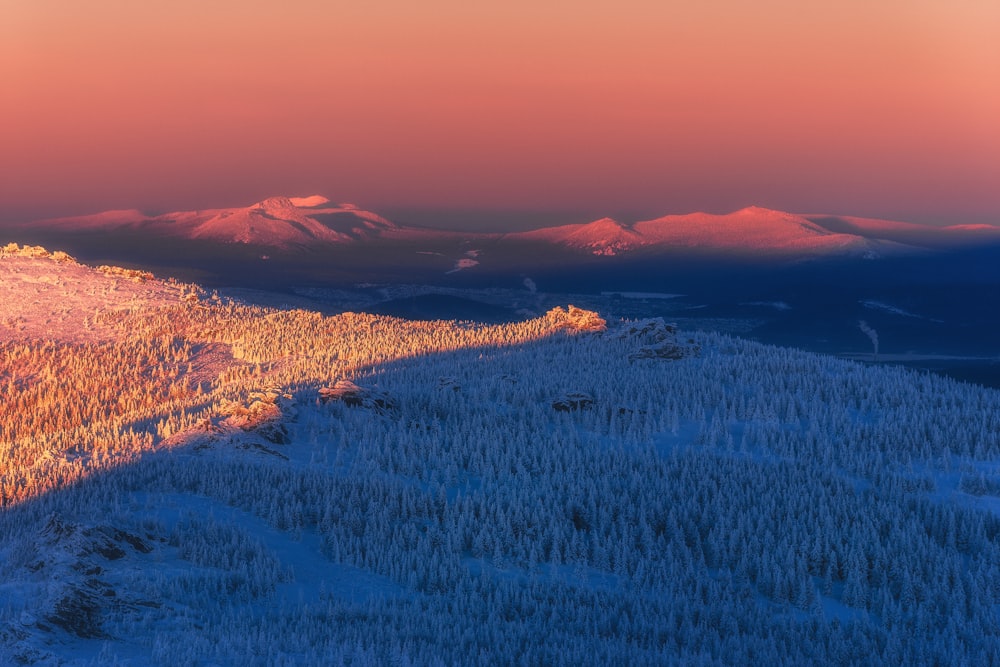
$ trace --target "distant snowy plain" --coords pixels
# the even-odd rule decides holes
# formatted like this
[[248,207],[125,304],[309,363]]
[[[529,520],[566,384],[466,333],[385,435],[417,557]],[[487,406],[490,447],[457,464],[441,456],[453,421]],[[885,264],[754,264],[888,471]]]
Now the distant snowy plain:
[[14,296],[0,305],[0,382],[4,389],[0,444],[0,663],[65,665],[670,664],[993,664],[1000,646],[1000,392],[900,368],[875,366],[708,333],[679,331],[660,319],[617,320],[574,308],[557,308],[526,321],[491,325],[462,321],[415,322],[374,315],[243,305],[187,284],[158,281],[140,272],[95,271],[60,256],[8,246],[0,256],[0,284]]

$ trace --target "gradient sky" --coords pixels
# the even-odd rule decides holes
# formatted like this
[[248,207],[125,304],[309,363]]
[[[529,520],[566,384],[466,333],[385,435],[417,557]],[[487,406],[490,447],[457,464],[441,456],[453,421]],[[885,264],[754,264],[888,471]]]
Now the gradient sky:
[[998,0],[838,0],[653,1],[301,0],[184,0],[145,2],[130,0],[0,0],[0,219],[13,219],[134,207],[150,211],[245,205],[270,195],[319,193],[374,209],[574,210],[638,216],[703,210],[721,212],[752,204],[803,212],[851,213],[923,221],[1000,223],[1000,7]]

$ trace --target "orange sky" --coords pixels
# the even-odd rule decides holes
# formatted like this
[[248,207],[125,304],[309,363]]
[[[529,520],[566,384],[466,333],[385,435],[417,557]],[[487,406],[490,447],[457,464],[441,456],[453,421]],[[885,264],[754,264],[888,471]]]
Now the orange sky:
[[269,195],[318,193],[378,210],[389,207],[582,210],[611,214],[721,211],[754,204],[790,210],[864,214],[946,222],[1000,221],[1000,2],[993,0],[840,0],[649,1],[305,0],[175,0],[169,3],[126,0],[0,0],[0,220],[132,206],[151,211],[248,204]]

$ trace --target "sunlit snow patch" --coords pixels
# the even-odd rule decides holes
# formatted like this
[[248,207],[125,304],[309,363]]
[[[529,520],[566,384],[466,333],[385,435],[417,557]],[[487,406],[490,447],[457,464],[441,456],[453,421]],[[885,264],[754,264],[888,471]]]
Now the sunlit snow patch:
[[469,258],[463,258],[455,261],[455,267],[451,270],[446,272],[446,274],[454,273],[462,270],[471,268],[479,264],[479,261]]
[[313,196],[301,197],[290,197],[289,200],[293,206],[301,208],[310,208],[319,206],[330,203],[329,199],[320,195],[311,195]]

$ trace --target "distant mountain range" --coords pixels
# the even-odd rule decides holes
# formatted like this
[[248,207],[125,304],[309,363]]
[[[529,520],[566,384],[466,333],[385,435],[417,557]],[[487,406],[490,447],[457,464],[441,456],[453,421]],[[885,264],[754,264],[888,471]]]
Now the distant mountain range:
[[455,241],[552,246],[593,256],[651,255],[660,252],[690,252],[792,257],[833,256],[873,258],[1000,241],[1000,227],[986,225],[930,226],[903,222],[821,214],[796,214],[752,206],[724,215],[701,213],[671,215],[627,224],[610,218],[514,233],[486,233],[447,231],[402,225],[351,204],[337,204],[320,195],[306,197],[272,197],[243,208],[208,209],[149,216],[137,210],[116,210],[91,215],[35,221],[25,226],[33,229],[83,233],[102,233],[125,229],[188,240],[200,239],[289,251],[297,248],[388,241]]
[[341,243],[376,237],[385,231],[398,229],[393,223],[375,214],[347,204],[334,204],[324,197],[311,196],[302,198],[272,197],[243,208],[226,208],[179,212],[149,216],[137,210],[114,210],[91,215],[43,220],[29,224],[34,227],[53,227],[67,230],[99,232],[124,228],[140,229],[190,239],[209,239],[226,242],[282,248],[321,243]]

